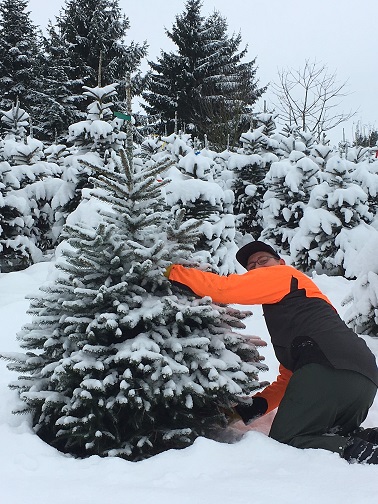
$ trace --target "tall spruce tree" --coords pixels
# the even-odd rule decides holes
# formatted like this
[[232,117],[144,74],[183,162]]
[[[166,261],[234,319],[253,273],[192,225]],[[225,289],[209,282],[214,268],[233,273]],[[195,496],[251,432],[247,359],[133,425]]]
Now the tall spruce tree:
[[44,50],[41,77],[47,97],[48,113],[43,114],[43,120],[40,125],[41,130],[40,135],[43,140],[48,140],[56,142],[63,142],[66,138],[69,125],[79,120],[81,117],[76,105],[76,101],[72,96],[72,83],[69,79],[67,74],[70,66],[68,56],[69,51],[68,46],[62,44],[59,36],[55,31],[51,24],[49,24],[47,38],[44,38]]
[[144,107],[151,114],[161,114],[163,127],[167,133],[172,133],[177,125],[179,130],[184,130],[202,138],[206,133],[211,144],[223,148],[229,143],[236,145],[241,132],[249,125],[252,106],[266,89],[257,87],[255,60],[245,63],[241,62],[247,51],[247,47],[238,53],[241,42],[241,34],[227,36],[227,21],[217,12],[206,18],[201,15],[202,0],[188,0],[185,5],[185,11],[177,17],[171,31],[166,31],[167,35],[177,47],[177,52],[163,52],[156,62],[150,62],[152,73],[148,91],[142,94],[147,103]]
[[8,355],[10,368],[21,373],[18,381],[12,385],[18,389],[27,410],[33,412],[33,426],[39,436],[62,451],[83,457],[95,454],[102,456],[118,456],[131,460],[140,460],[170,448],[180,448],[188,445],[199,435],[211,436],[218,427],[224,425],[224,416],[220,409],[260,386],[256,372],[262,368],[255,347],[250,347],[234,329],[242,326],[243,313],[213,304],[209,298],[199,299],[181,291],[163,276],[164,269],[172,261],[183,261],[189,258],[196,236],[196,225],[192,222],[169,221],[160,185],[155,176],[167,167],[162,163],[141,169],[129,164],[126,156],[121,150],[121,162],[118,172],[92,167],[97,173],[93,195],[104,203],[97,230],[82,221],[66,227],[67,240],[57,261],[56,279],[43,287],[38,295],[32,298],[30,311],[34,316],[33,321],[25,326],[19,336],[22,347],[28,350],[26,354]]
[[[55,26],[50,24],[45,46],[47,57],[46,73],[45,78],[55,99],[64,109],[64,122],[59,114],[59,107],[55,111],[51,124],[57,131],[58,135],[64,134],[70,123],[82,120],[85,109],[85,102],[82,95],[82,86],[92,87],[99,86],[104,86],[114,83],[118,83],[119,105],[122,109],[122,103],[125,98],[128,73],[137,71],[142,58],[146,55],[147,49],[146,43],[141,45],[133,42],[126,46],[125,37],[130,25],[128,19],[121,11],[118,0],[66,0],[65,5],[57,18]],[[133,79],[133,92],[138,92],[137,88],[140,84],[140,76],[137,72]]]
[[32,118],[34,126],[38,127],[41,116],[41,110],[45,95],[42,89],[40,78],[42,56],[41,43],[41,37],[37,29],[33,24],[27,11],[28,0],[20,0],[16,3],[12,0],[1,0],[0,5],[0,108],[6,110],[19,100]]

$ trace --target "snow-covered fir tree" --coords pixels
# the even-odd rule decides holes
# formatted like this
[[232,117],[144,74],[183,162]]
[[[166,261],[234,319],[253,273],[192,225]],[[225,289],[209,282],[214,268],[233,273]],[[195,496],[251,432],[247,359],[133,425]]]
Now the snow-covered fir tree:
[[[7,268],[11,271],[24,268],[41,259],[41,253],[51,249],[56,245],[64,220],[63,208],[67,205],[72,196],[68,183],[62,179],[62,168],[54,163],[41,160],[43,156],[43,143],[27,134],[29,127],[29,116],[17,103],[8,111],[2,111],[1,120],[7,129],[7,133],[0,146],[0,155],[3,162],[3,172],[8,174],[4,179],[4,191],[13,202],[17,202],[17,209],[11,219],[12,225],[5,226],[2,237],[6,244]],[[18,242],[23,244],[22,261],[19,260],[20,252]],[[20,224],[15,226],[16,221]]]
[[61,166],[64,164],[64,161],[67,156],[70,155],[70,150],[66,144],[58,143],[52,143],[52,144],[44,148],[43,154],[47,161],[55,163]]
[[102,158],[106,158],[110,150],[117,151],[123,147],[126,139],[126,133],[119,130],[124,121],[114,117],[112,108],[114,105],[113,101],[117,95],[117,84],[111,84],[107,86],[91,88],[83,86],[83,95],[92,100],[87,106],[87,112],[86,119],[77,123],[72,124],[69,128],[69,134],[68,141],[73,142],[76,149],[76,153],[83,153],[91,151],[98,153]]
[[353,182],[359,185],[366,193],[368,197],[367,202],[370,212],[373,216],[373,224],[378,230],[378,160],[374,159],[373,161],[364,159],[362,162],[357,163],[352,171],[351,175]]
[[[208,297],[200,299],[172,285],[162,274],[169,263],[190,261],[194,243],[197,238],[196,221],[183,222],[181,213],[171,222],[156,176],[166,168],[162,162],[143,169],[129,165],[126,155],[121,151],[122,165],[117,172],[97,167],[91,197],[80,205],[82,220],[73,221],[65,230],[66,241],[60,247],[61,255],[57,258],[55,278],[41,288],[40,293],[32,297],[30,311],[34,316],[18,335],[21,345],[28,353],[7,355],[11,362],[8,367],[21,373],[14,385],[25,405],[19,409],[32,412],[33,426],[40,437],[62,451],[83,457],[95,454],[102,456],[118,456],[131,460],[140,460],[167,449],[186,447],[198,436],[211,436],[226,423],[222,409],[260,386],[257,373],[262,368],[256,348],[247,344],[244,337],[234,331],[245,325],[240,320],[247,314],[222,306],[214,305]],[[93,219],[93,198],[97,199],[99,211],[97,229],[89,224]]]
[[375,148],[378,143],[378,132],[375,127],[369,126],[366,132],[366,126],[361,124],[360,122],[357,122],[355,135],[355,139],[353,143],[354,146],[359,146],[371,148]]
[[274,153],[280,158],[285,157],[285,158],[289,157],[292,151],[297,151],[302,152],[306,155],[310,154],[311,150],[316,143],[313,135],[309,132],[301,130],[299,126],[285,124],[282,129],[272,134],[271,138],[273,141],[278,142],[278,146],[274,143]]
[[331,274],[345,274],[347,270],[346,258],[348,254],[348,250],[355,242],[351,239],[353,230],[361,225],[362,229],[373,220],[367,204],[367,196],[363,189],[352,181],[351,175],[353,164],[337,156],[333,156],[328,161],[324,170],[321,174],[324,180],[311,191],[310,199],[299,224],[299,229],[293,238],[290,249],[296,265],[301,267],[305,271],[311,270],[315,268]]
[[33,24],[27,11],[28,0],[20,0],[16,3],[12,0],[1,0],[0,5],[0,108],[6,110],[19,99],[32,118],[34,126],[38,126],[43,101],[44,91],[41,85],[40,77],[41,65],[41,36]]
[[276,125],[277,113],[264,111],[266,112],[262,112],[254,113],[253,116],[252,126],[247,133],[243,133],[240,139],[245,154],[259,154],[276,153],[279,148],[279,141],[275,138],[277,134],[277,126]]
[[86,104],[82,94],[82,86],[92,87],[99,86],[106,86],[115,82],[119,83],[118,94],[118,105],[121,106],[125,98],[128,74],[133,72],[132,87],[133,94],[140,92],[141,78],[137,71],[142,59],[146,56],[147,48],[146,43],[140,44],[132,42],[127,46],[125,39],[130,26],[128,18],[122,13],[118,0],[66,0],[54,26],[50,24],[46,41],[47,72],[45,79],[52,92],[57,103],[64,107],[64,121],[59,118],[59,109],[51,118],[51,133],[57,130],[58,136],[65,133],[71,123],[81,121],[85,115]]
[[68,126],[82,118],[81,114],[76,105],[76,99],[73,97],[71,83],[68,78],[67,74],[69,66],[68,57],[69,49],[65,46],[60,44],[59,36],[49,22],[48,31],[48,35],[43,40],[44,47],[43,56],[43,60],[40,77],[45,93],[46,98],[44,99],[45,109],[39,124],[38,136],[45,141],[59,143],[66,141]]
[[115,163],[114,158],[119,150],[125,145],[126,133],[121,130],[124,120],[116,118],[113,113],[114,101],[117,95],[117,84],[91,88],[84,86],[83,94],[90,101],[87,107],[87,114],[85,120],[70,125],[68,141],[73,144],[69,149],[69,154],[64,156],[62,160],[63,171],[62,178],[71,185],[73,196],[64,211],[67,215],[73,211],[80,202],[83,189],[92,185],[87,181],[92,174],[89,167],[82,164],[80,160],[85,160],[91,163],[102,166],[107,165],[113,170]]
[[262,211],[264,228],[261,234],[261,239],[272,242],[284,253],[289,253],[291,241],[296,233],[310,198],[311,191],[317,184],[316,175],[319,169],[318,165],[301,151],[293,150],[288,157],[273,163],[265,178],[265,182],[267,190],[265,194]]
[[29,116],[17,103],[8,111],[2,111],[1,120],[8,132],[0,144],[1,167],[0,244],[1,251],[0,266],[2,272],[16,271],[25,268],[42,259],[42,252],[52,247],[56,240],[53,235],[53,229],[56,224],[52,200],[59,201],[62,196],[61,189],[64,182],[59,179],[61,172],[57,166],[40,160],[43,148],[43,144],[26,133],[29,128]]
[[[161,114],[162,122],[161,134],[170,134],[179,130],[189,132],[201,138],[206,134],[211,145],[223,148],[228,144],[237,144],[240,133],[247,128],[250,121],[251,107],[266,89],[257,87],[255,60],[248,62],[241,62],[246,54],[246,49],[239,51],[241,35],[228,36],[226,19],[217,12],[206,18],[201,14],[202,0],[187,0],[184,12],[176,16],[176,20],[167,35],[176,47],[176,51],[163,52],[156,62],[150,62],[152,73],[148,90],[142,94],[147,104],[143,106],[149,114]],[[178,120],[178,128],[174,128]]]
[[243,235],[247,234],[251,235],[254,239],[258,239],[262,230],[262,200],[265,190],[264,181],[266,172],[263,158],[257,154],[246,155],[240,154],[232,154],[229,159],[228,166],[235,173],[235,178],[233,188],[235,196],[234,212],[237,217],[237,225],[238,229]]
[[349,148],[346,154],[346,159],[356,164],[358,164],[364,161],[369,161],[370,157],[370,149],[366,147],[359,146],[355,146]]
[[33,221],[29,201],[15,192],[20,186],[20,182],[16,174],[8,162],[2,161],[0,164],[0,270],[2,273],[7,272],[21,270],[29,266],[34,262],[38,262],[42,257],[42,253],[36,246],[31,236],[32,234]]
[[248,131],[241,135],[240,140],[242,147],[238,152],[230,156],[228,162],[228,168],[234,172],[233,188],[235,195],[234,213],[238,216],[238,229],[244,235],[250,235],[257,240],[263,230],[262,211],[263,196],[266,190],[264,179],[272,163],[278,161],[278,157],[273,153],[278,147],[278,142],[270,137],[275,131],[274,114],[261,113],[255,115],[255,120],[256,128]]
[[[221,274],[227,274],[235,272],[237,267],[235,256],[237,249],[235,242],[236,230],[235,218],[233,211],[234,194],[219,176],[216,162],[207,150],[202,152],[193,148],[189,134],[173,134],[168,137],[161,137],[166,143],[166,149],[176,161],[175,166],[162,176],[171,180],[166,190],[167,203],[174,214],[181,209],[185,209],[185,219],[194,219],[199,223],[200,237],[196,245],[196,254],[213,266],[213,270]],[[164,151],[158,155],[163,155]]]
[[[1,122],[5,131],[5,135],[16,140],[20,141],[24,140],[30,127],[29,122],[29,114],[23,109],[20,106],[18,98],[14,104],[13,102],[11,109],[6,111],[1,109],[0,113],[2,114],[1,118]],[[2,151],[3,149],[3,141],[2,143]]]
[[31,165],[36,163],[42,158],[43,152],[43,143],[34,138],[32,134],[27,134],[30,129],[30,116],[20,105],[18,99],[12,106],[10,110],[1,110],[1,122],[5,130],[5,135],[0,145],[0,153],[1,159],[8,161],[13,165]]
[[325,134],[323,134],[319,142],[314,143],[311,148],[310,155],[311,159],[317,163],[321,169],[324,169],[328,160],[333,156],[337,154],[334,150],[330,145],[330,141],[327,138]]
[[377,259],[378,233],[376,230],[370,230],[369,236],[361,236],[361,249],[357,257],[354,257],[354,262],[355,274],[357,278],[352,284],[351,292],[343,299],[343,305],[349,305],[344,315],[344,319],[349,326],[355,331],[360,334],[367,334],[373,336],[378,337],[378,263]]

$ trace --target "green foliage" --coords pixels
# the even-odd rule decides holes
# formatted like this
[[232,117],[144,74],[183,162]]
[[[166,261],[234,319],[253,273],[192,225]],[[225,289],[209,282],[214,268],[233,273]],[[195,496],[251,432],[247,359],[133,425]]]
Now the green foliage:
[[293,238],[298,231],[300,222],[308,205],[312,191],[318,182],[316,176],[319,170],[318,165],[302,152],[293,150],[288,157],[273,163],[265,179],[267,190],[264,196],[263,210],[264,228],[261,234],[261,240],[271,241],[284,253],[290,254],[290,246]]
[[40,74],[42,57],[41,40],[40,34],[30,19],[30,13],[26,11],[28,0],[22,0],[15,2],[11,0],[1,0],[0,5],[0,108],[4,110],[9,108],[19,100],[33,119],[33,125],[38,128],[41,117],[41,104],[44,98],[44,91],[40,79]]
[[[49,34],[45,42],[46,60],[45,68],[46,70],[45,79],[56,102],[51,119],[50,131],[57,130],[58,136],[66,132],[68,125],[83,118],[86,105],[82,95],[82,87],[106,86],[114,82],[118,83],[119,105],[121,107],[126,95],[127,76],[128,72],[135,72],[146,52],[147,48],[146,44],[140,45],[133,42],[129,45],[125,45],[125,37],[130,25],[128,19],[121,11],[118,0],[66,0],[65,5],[57,18],[56,25],[49,25]],[[133,92],[137,92],[136,88],[142,85],[140,75],[136,74],[132,87]],[[63,110],[63,116],[59,113]]]
[[378,131],[374,130],[369,131],[368,133],[362,132],[358,129],[355,136],[355,140],[354,145],[364,147],[373,147],[377,145],[378,139]]
[[[301,222],[297,233],[291,243],[291,249],[294,266],[300,267],[304,271],[312,271],[315,267],[318,272],[346,276],[348,249],[353,250],[350,244],[354,242],[353,230],[357,230],[357,236],[363,236],[362,234],[368,227],[364,225],[370,223],[372,218],[367,202],[367,195],[362,188],[353,181],[352,176],[353,163],[335,155],[328,160],[323,171],[318,173],[318,178],[323,181],[313,187],[308,203],[304,209],[304,217]],[[358,234],[359,227],[361,235]]]
[[145,108],[149,114],[161,114],[162,126],[168,134],[180,129],[194,134],[202,138],[207,133],[209,143],[223,149],[229,144],[236,145],[241,132],[250,121],[251,107],[266,89],[257,87],[255,60],[245,63],[241,62],[246,54],[246,49],[238,52],[241,41],[241,34],[228,37],[226,20],[217,12],[205,19],[201,14],[202,1],[198,0],[188,0],[185,5],[186,10],[182,14],[177,16],[171,31],[167,31],[167,35],[177,47],[177,52],[163,52],[157,62],[150,62],[152,73],[148,91],[142,94],[148,104]]
[[254,239],[258,239],[263,229],[262,216],[262,210],[263,196],[266,190],[265,177],[272,163],[279,159],[274,152],[278,150],[279,142],[272,137],[276,129],[274,113],[264,113],[254,114],[254,128],[242,134],[240,138],[243,147],[238,152],[230,157],[229,166],[234,173],[233,189],[235,195],[234,214],[238,216],[238,229],[243,234],[251,235]]
[[[94,174],[92,196],[100,207],[100,224],[96,230],[82,221],[66,226],[64,243],[56,263],[55,278],[43,287],[38,295],[32,297],[29,313],[35,315],[18,336],[27,353],[11,356],[9,367],[21,373],[14,385],[25,404],[25,411],[33,413],[33,426],[40,437],[60,450],[81,457],[92,455],[118,456],[131,460],[143,459],[167,449],[185,447],[198,436],[211,435],[226,422],[218,407],[226,407],[240,395],[258,388],[257,371],[262,368],[255,348],[248,346],[234,329],[245,326],[241,321],[247,314],[213,304],[209,298],[198,299],[171,285],[162,273],[170,263],[189,260],[198,231],[196,222],[183,220],[182,211],[172,223],[161,192],[162,182],[156,182],[156,176],[167,168],[167,161],[143,165],[129,163],[124,151],[120,151],[120,159],[117,172],[91,165]],[[91,199],[81,205],[90,205]]]
[[245,156],[244,163],[234,168],[235,178],[233,186],[235,195],[234,212],[239,218],[239,223],[238,228],[242,234],[250,234],[254,239],[258,239],[262,230],[262,216],[261,212],[263,196],[265,192],[265,186],[263,182],[266,172],[263,160],[260,155],[255,155]]

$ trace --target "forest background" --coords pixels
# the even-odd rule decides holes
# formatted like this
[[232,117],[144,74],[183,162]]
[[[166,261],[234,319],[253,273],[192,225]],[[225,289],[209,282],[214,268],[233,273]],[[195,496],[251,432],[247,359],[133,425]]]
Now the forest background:
[[[378,7],[374,0],[361,0],[357,6],[353,0],[339,0],[332,3],[322,0],[306,9],[300,0],[289,0],[283,4],[278,0],[272,0],[268,8],[264,1],[257,0],[247,4],[241,0],[204,0],[202,13],[207,16],[217,9],[227,20],[230,34],[241,32],[243,43],[248,45],[247,60],[257,57],[258,77],[262,86],[278,81],[278,71],[287,68],[301,68],[307,59],[325,64],[331,72],[336,72],[338,82],[346,82],[349,95],[340,101],[340,112],[358,111],[356,116],[331,132],[330,139],[335,145],[345,137],[352,142],[358,127],[366,132],[371,129],[376,129],[376,116],[374,112],[376,97],[377,67],[374,63],[375,59],[376,22]],[[162,49],[168,51],[174,47],[164,32],[173,25],[176,14],[183,11],[185,0],[168,0],[158,9],[152,0],[142,0],[138,2],[120,0],[120,6],[131,21],[127,39],[142,43],[145,39],[149,45],[147,58],[154,61]],[[63,0],[56,0],[46,3],[42,0],[30,0],[29,7],[33,21],[45,31],[49,20],[54,21],[63,4]],[[269,88],[255,110],[262,111],[266,100],[270,109],[273,96]],[[148,68],[147,62],[142,62],[143,70]]]

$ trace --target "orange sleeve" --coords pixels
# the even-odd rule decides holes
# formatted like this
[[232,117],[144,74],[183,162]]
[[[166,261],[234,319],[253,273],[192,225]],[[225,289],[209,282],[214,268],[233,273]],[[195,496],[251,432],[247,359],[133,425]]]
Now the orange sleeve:
[[214,302],[225,304],[243,304],[247,305],[260,304],[271,304],[279,302],[282,298],[290,292],[290,284],[293,277],[298,279],[299,287],[306,290],[307,295],[321,298],[330,303],[327,297],[321,292],[310,278],[290,266],[284,265],[271,266],[266,268],[258,268],[240,275],[235,273],[228,276],[220,276],[216,274],[185,267],[176,264],[171,267],[169,274],[169,280],[183,284],[188,287],[196,294],[202,297],[210,296]]
[[[196,294],[202,297],[210,296],[215,303],[229,304],[233,303],[240,304],[268,304],[277,302],[281,299],[288,293],[290,285],[290,280],[285,267],[281,265],[267,268],[261,268],[242,274],[232,274],[228,276],[220,276],[216,274],[202,271],[191,268],[186,268],[180,265],[173,265],[169,275],[169,280],[186,285]],[[277,273],[281,273],[281,277],[286,277],[286,281],[277,280]]]
[[279,369],[279,374],[276,380],[268,386],[261,392],[256,393],[253,397],[261,397],[267,400],[268,406],[266,413],[268,413],[278,407],[285,393],[288,384],[291,377],[293,373],[280,364]]

